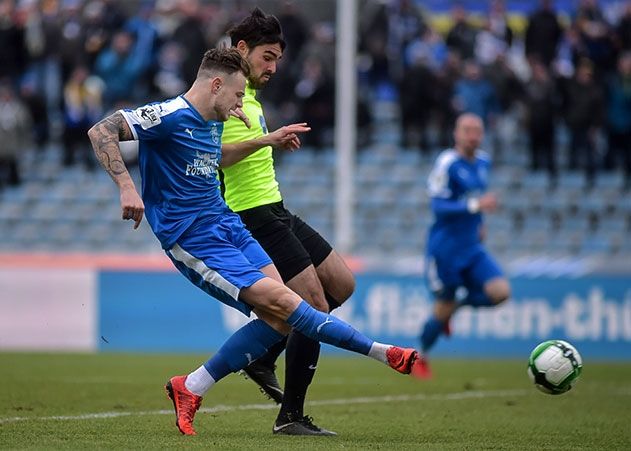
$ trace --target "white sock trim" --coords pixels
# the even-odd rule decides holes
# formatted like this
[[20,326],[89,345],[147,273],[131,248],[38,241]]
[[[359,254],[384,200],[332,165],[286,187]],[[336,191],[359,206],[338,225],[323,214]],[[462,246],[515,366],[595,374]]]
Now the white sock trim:
[[185,387],[192,393],[198,396],[204,396],[205,394],[216,382],[203,365],[196,370],[190,373],[187,377],[185,381]]
[[380,343],[375,341],[368,352],[368,356],[381,362],[388,365],[386,354],[387,351],[392,345]]

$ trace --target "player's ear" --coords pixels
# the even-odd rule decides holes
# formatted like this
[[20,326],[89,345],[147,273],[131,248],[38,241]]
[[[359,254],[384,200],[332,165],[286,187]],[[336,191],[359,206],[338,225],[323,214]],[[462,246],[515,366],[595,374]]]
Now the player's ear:
[[223,85],[223,80],[219,77],[215,77],[211,79],[211,90],[212,94],[216,95],[219,92]]
[[245,40],[239,40],[236,46],[237,50],[241,53],[242,56],[246,56],[249,52],[249,47]]

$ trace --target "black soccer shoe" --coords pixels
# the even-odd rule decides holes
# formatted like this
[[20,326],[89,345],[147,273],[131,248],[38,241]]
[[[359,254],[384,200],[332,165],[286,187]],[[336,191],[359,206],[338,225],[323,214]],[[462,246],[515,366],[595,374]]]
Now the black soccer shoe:
[[283,399],[283,391],[274,372],[276,366],[270,367],[256,361],[254,361],[240,372],[259,386],[260,391],[270,399],[279,404],[281,404]]
[[307,415],[295,420],[289,416],[288,421],[280,421],[278,419],[273,427],[273,434],[299,436],[336,436],[337,433],[319,427],[313,423],[313,419]]

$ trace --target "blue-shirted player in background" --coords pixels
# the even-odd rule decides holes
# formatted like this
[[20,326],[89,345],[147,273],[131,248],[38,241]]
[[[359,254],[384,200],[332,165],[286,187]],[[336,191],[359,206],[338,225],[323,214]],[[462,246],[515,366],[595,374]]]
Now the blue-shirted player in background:
[[[436,299],[433,314],[424,326],[421,335],[422,354],[428,352],[441,334],[450,335],[449,320],[460,306],[484,307],[500,304],[510,297],[510,285],[496,262],[482,244],[484,237],[483,213],[491,213],[497,209],[497,197],[492,193],[487,193],[490,160],[487,154],[478,149],[484,134],[482,119],[474,114],[467,113],[458,117],[454,131],[455,147],[444,151],[438,157],[429,177],[429,192],[435,219],[428,236],[426,273],[429,287]],[[463,299],[456,300],[456,290],[461,287],[466,288],[467,294]],[[422,365],[425,377],[431,377],[428,365]]]
[[[284,285],[272,261],[247,230],[238,215],[229,210],[221,196],[216,175],[221,162],[221,136],[224,122],[232,115],[240,115],[249,67],[236,49],[213,49],[204,54],[195,82],[185,94],[164,102],[149,104],[134,110],[120,110],[93,126],[88,133],[98,160],[119,187],[123,219],[132,219],[138,228],[144,214],[166,253],[181,273],[197,286],[212,296],[249,316],[252,310],[258,317],[234,333],[208,361],[189,374],[171,378],[165,388],[175,407],[176,425],[182,434],[194,435],[193,420],[205,393],[217,382],[230,373],[238,371],[261,356],[293,328],[313,339],[369,356],[404,374],[412,372],[419,361],[418,352],[372,341],[341,320],[315,309]],[[121,157],[119,140],[139,140],[139,158],[142,181],[142,199],[138,193]],[[189,312],[180,310],[174,299],[172,333],[188,327]]]

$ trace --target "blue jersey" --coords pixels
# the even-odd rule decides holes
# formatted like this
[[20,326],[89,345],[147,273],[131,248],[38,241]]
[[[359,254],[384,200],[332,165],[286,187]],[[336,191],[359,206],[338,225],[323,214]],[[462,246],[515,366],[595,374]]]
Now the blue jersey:
[[198,218],[216,217],[230,212],[220,193],[218,180],[216,176],[221,157],[221,138],[223,122],[205,121],[197,110],[181,96],[167,101],[149,104],[133,110],[129,109],[120,110],[130,127],[135,139],[139,141],[139,163],[142,180],[142,197],[145,207],[145,216],[164,249],[170,249],[186,229]]
[[470,198],[478,197],[487,190],[490,160],[487,154],[477,150],[473,161],[463,158],[456,150],[450,149],[442,152],[437,159],[429,178],[428,185],[432,209],[435,216],[435,221],[430,230],[428,241],[428,253],[462,251],[467,248],[476,247],[480,242],[480,228],[483,217],[480,213],[470,211],[468,202]]

